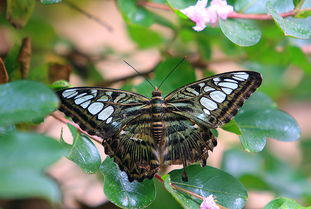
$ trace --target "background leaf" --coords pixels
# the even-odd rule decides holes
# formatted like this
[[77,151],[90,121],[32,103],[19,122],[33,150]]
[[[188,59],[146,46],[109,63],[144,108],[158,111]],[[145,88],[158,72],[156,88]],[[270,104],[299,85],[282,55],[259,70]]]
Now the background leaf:
[[297,140],[300,136],[300,129],[296,121],[292,117],[285,113],[275,108],[270,98],[263,94],[259,93],[254,93],[245,103],[235,118],[235,119],[241,130],[242,134],[240,138],[242,144],[247,151],[257,152],[262,150],[265,145],[267,136],[278,140],[285,141],[292,141]]
[[26,25],[28,21],[32,14],[33,10],[35,6],[35,0],[8,0],[6,1],[7,5],[6,14],[6,18],[8,19],[11,24],[18,28],[20,28]]
[[74,140],[73,144],[71,147],[70,152],[68,156],[68,159],[72,160],[74,162],[87,173],[94,173],[98,170],[101,163],[101,158],[97,148],[96,147],[92,141],[85,135],[81,135],[77,132],[76,128],[69,124],[68,125]]
[[169,173],[169,178],[165,178],[165,186],[170,193],[182,204],[184,208],[197,208],[201,204],[201,200],[195,199],[187,194],[171,189],[170,183],[174,184],[204,197],[208,197],[211,193],[216,198],[217,203],[229,209],[238,208],[243,208],[245,204],[247,197],[247,193],[245,189],[241,183],[233,177],[227,173],[215,168],[207,166],[203,167],[196,165],[191,165],[186,168],[186,170],[189,180],[188,182],[183,182],[181,178],[183,170],[182,169],[174,170]]
[[54,202],[60,201],[61,197],[59,188],[56,182],[43,174],[43,169],[52,164],[62,156],[66,154],[66,150],[65,147],[55,140],[49,137],[33,133],[13,132],[8,133],[8,134],[0,136],[0,198],[16,198],[39,197],[46,198]]
[[156,193],[154,184],[152,180],[144,180],[143,182],[139,182],[135,181],[131,182],[128,181],[127,176],[125,172],[119,170],[118,166],[115,164],[111,158],[107,157],[101,165],[99,170],[104,177],[104,191],[107,198],[112,202],[118,206],[122,208],[144,208],[151,204],[155,197]]
[[20,122],[30,122],[42,118],[56,109],[58,105],[58,99],[54,93],[50,89],[44,85],[37,82],[31,81],[22,80],[8,83],[0,86],[0,98],[4,98],[0,100],[0,124],[12,124]]
[[229,19],[225,20],[221,20],[219,21],[219,25],[222,31],[227,38],[234,43],[240,46],[250,46],[254,45],[259,42],[259,41],[261,37],[261,31],[256,27],[255,23],[249,20],[234,20]]

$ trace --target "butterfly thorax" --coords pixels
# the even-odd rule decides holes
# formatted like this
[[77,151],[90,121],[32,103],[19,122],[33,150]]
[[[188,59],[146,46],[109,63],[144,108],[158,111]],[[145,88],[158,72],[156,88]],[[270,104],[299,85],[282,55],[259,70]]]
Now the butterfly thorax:
[[157,89],[155,89],[152,93],[152,97],[150,102],[151,104],[152,125],[152,132],[154,139],[157,143],[160,143],[162,141],[163,135],[163,130],[164,128],[163,123],[163,119],[162,115],[164,111],[164,102],[161,91],[160,91]]

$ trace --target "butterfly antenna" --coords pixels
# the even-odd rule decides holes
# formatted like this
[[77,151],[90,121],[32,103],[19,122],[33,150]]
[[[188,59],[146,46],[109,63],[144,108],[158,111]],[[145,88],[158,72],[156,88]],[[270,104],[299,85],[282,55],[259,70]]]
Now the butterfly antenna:
[[[130,66],[137,74],[144,77],[142,74],[131,65],[127,62],[128,61],[123,60],[126,64]],[[151,82],[148,78],[145,77],[146,81],[155,89],[156,88]]]
[[163,79],[158,88],[160,89],[160,88],[165,81],[178,67],[185,59],[187,57],[185,57],[177,63],[173,69],[169,72],[167,76]]

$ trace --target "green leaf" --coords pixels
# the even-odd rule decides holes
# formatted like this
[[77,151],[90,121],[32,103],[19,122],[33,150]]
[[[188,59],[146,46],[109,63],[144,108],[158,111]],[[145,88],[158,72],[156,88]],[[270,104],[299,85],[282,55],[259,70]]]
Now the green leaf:
[[259,42],[259,41],[261,37],[261,32],[257,27],[253,21],[247,20],[237,20],[228,19],[226,20],[221,20],[219,21],[219,25],[222,31],[227,38],[234,43],[240,46],[250,46],[254,45]]
[[21,199],[35,197],[41,197],[49,200],[53,202],[61,202],[61,192],[58,183],[44,174],[30,168],[0,168],[1,175],[0,180],[0,199]]
[[230,122],[221,127],[224,130],[237,134],[237,135],[241,135],[241,131],[240,128],[237,123],[233,118]]
[[271,4],[268,1],[267,6],[268,13],[272,16],[274,20],[279,26],[283,31],[285,36],[290,36],[295,38],[306,39],[310,39],[311,37],[311,26],[308,19],[298,19],[290,17],[286,18],[282,18],[273,8]]
[[152,180],[145,180],[141,183],[136,181],[132,182],[129,182],[126,173],[119,170],[118,166],[113,162],[113,159],[107,157],[100,167],[100,171],[104,176],[104,191],[107,198],[116,205],[122,208],[144,208],[151,204],[155,197],[156,193],[154,184]]
[[295,9],[300,9],[302,5],[304,2],[304,0],[293,0],[293,3],[295,7]]
[[52,201],[60,201],[61,198],[59,189],[57,183],[43,174],[43,170],[56,161],[62,156],[66,154],[66,148],[54,139],[39,134],[19,132],[9,132],[8,134],[0,136],[0,197],[5,198],[15,198],[38,197],[42,197],[50,199]]
[[118,0],[117,2],[118,6],[120,9],[123,16],[123,17],[128,24],[136,24],[141,26],[148,27],[152,25],[154,21],[153,16],[149,11],[144,8],[140,6],[138,6],[138,3],[134,0]]
[[154,47],[162,43],[163,41],[163,39],[161,35],[155,31],[142,26],[136,25],[128,25],[128,27],[127,27],[130,38],[141,48],[147,48]]
[[11,24],[18,28],[20,28],[24,27],[27,23],[32,14],[33,10],[35,6],[35,0],[8,0],[6,1],[7,5],[6,14],[6,18],[8,19]]
[[249,189],[262,190],[266,190],[274,192],[277,195],[282,195],[294,198],[299,198],[303,197],[310,198],[311,194],[311,183],[308,179],[299,169],[295,168],[288,164],[278,159],[266,151],[254,154],[255,153],[249,153],[236,149],[232,149],[226,151],[223,156],[222,163],[222,169],[231,174],[237,178]]
[[263,209],[311,209],[311,205],[310,207],[304,207],[300,205],[295,201],[291,199],[287,198],[280,197],[280,198],[275,199],[268,203]]
[[181,178],[183,170],[181,169],[177,170],[173,170],[165,180],[165,187],[176,199],[184,208],[197,208],[201,204],[201,200],[195,198],[188,195],[184,193],[173,189],[170,185],[170,183],[197,194],[206,197],[212,194],[215,198],[218,204],[223,206],[229,209],[238,208],[243,208],[247,199],[247,192],[241,183],[231,175],[220,170],[209,166],[202,167],[198,165],[191,165],[186,168],[186,170],[189,180],[188,182],[183,182]]
[[57,108],[58,104],[58,99],[54,93],[50,89],[44,85],[40,83],[32,81],[21,80],[8,83],[0,86],[0,98],[4,98],[0,100],[0,123],[5,125],[12,124],[20,122],[30,122],[34,120],[40,119],[52,112]]
[[99,153],[96,147],[92,141],[86,136],[85,135],[81,135],[77,132],[76,128],[69,124],[68,125],[68,126],[71,132],[74,141],[69,154],[67,158],[74,162],[87,173],[94,173],[98,170],[101,163],[101,158]]
[[63,0],[41,0],[39,1],[43,4],[53,4],[61,2]]
[[178,1],[174,0],[166,0],[169,5],[173,8],[180,10],[184,9],[190,6],[192,6],[196,4],[196,0],[176,0]]
[[241,130],[242,134],[240,138],[243,146],[247,151],[256,152],[261,151],[265,145],[267,137],[272,138],[282,141],[292,141],[297,140],[300,136],[300,129],[297,123],[291,116],[284,112],[277,109],[274,105],[270,98],[265,95],[261,93],[256,93],[248,99],[235,118],[235,119]]

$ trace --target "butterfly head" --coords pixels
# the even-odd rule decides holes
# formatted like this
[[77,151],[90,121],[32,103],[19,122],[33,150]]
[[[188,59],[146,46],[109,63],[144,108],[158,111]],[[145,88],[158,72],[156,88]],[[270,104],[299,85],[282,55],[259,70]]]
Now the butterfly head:
[[155,97],[161,97],[162,96],[162,92],[157,88],[156,87],[152,93],[152,96]]

